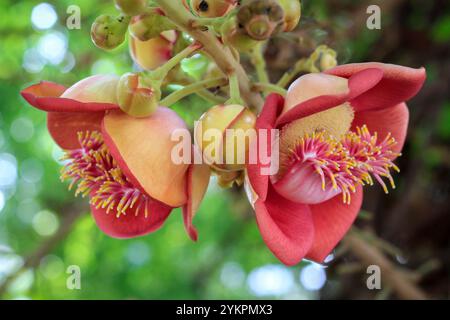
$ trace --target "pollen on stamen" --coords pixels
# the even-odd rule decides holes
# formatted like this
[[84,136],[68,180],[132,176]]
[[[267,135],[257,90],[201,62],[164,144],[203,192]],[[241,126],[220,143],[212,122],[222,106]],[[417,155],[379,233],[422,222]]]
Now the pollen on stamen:
[[380,140],[377,133],[371,134],[366,125],[356,128],[356,132],[349,132],[339,140],[323,131],[313,133],[300,139],[292,153],[288,165],[300,162],[311,166],[321,179],[321,186],[323,191],[332,190],[339,190],[342,194],[344,204],[350,204],[352,195],[358,185],[373,185],[376,180],[387,194],[389,190],[383,178],[387,179],[394,190],[395,184],[391,172],[393,170],[399,172],[399,168],[391,160],[401,155],[393,150],[397,142],[389,133],[384,140]]
[[133,185],[128,180],[119,167],[104,143],[101,133],[95,131],[91,132],[82,132],[78,133],[78,140],[80,144],[80,149],[67,151],[61,160],[68,161],[61,171],[61,180],[70,180],[69,190],[76,186],[75,195],[91,196],[91,204],[98,209],[106,209],[107,214],[114,210],[118,219],[122,215],[126,215],[127,209],[134,209],[136,217],[143,209],[145,217],[149,216],[148,210],[149,198]]

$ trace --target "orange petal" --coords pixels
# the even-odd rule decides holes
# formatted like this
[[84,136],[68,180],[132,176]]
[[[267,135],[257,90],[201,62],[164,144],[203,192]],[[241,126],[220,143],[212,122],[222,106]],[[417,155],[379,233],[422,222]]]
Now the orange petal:
[[66,87],[52,82],[41,82],[24,89],[21,93],[25,100],[33,106],[38,109],[49,112],[85,112],[109,110],[118,108],[115,91],[118,80],[116,76],[97,75],[82,80],[67,89]]
[[186,124],[175,112],[167,108],[159,107],[151,117],[143,118],[134,118],[118,110],[107,113],[104,119],[102,129],[104,140],[110,151],[120,167],[134,185],[139,187],[153,198],[173,207],[179,207],[186,203],[187,199],[186,192],[186,174],[189,164],[175,164],[171,158],[172,149],[179,143],[172,140],[172,133],[177,129],[187,130]]
[[79,102],[90,103],[96,103],[117,105],[116,89],[119,81],[119,77],[115,75],[94,75],[78,82],[65,91],[61,96],[61,98],[72,99]]
[[[183,216],[186,229],[188,233],[192,240],[196,241],[198,237],[198,234],[195,228],[192,224],[193,219],[207,190],[210,181],[211,171],[208,165],[204,164],[192,164],[189,168],[187,176],[187,194],[188,198],[187,202],[183,207]],[[199,152],[198,150],[195,152]]]

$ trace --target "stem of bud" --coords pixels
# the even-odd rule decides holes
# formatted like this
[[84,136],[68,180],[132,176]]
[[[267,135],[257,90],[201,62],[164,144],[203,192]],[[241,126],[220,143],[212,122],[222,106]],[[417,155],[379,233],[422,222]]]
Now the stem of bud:
[[169,107],[177,102],[182,99],[188,96],[199,92],[205,89],[217,87],[225,85],[227,82],[225,78],[216,78],[212,79],[208,79],[187,86],[180,90],[178,90],[164,98],[164,99],[160,101],[160,105]]
[[148,77],[154,80],[163,80],[171,70],[181,63],[182,60],[189,57],[192,54],[202,47],[202,45],[198,43],[194,43],[183,50],[173,57],[163,65],[153,71],[149,72]]
[[237,76],[235,72],[229,76],[229,81],[230,99],[224,104],[229,105],[235,104],[240,105],[244,105],[244,102],[241,97],[239,85],[239,81]]

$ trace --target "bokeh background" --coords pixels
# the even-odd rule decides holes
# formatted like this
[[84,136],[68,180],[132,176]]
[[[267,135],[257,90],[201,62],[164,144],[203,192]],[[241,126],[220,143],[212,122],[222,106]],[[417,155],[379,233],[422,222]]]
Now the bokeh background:
[[[386,196],[378,186],[366,189],[364,209],[348,239],[321,265],[305,261],[296,267],[288,268],[280,264],[263,244],[251,210],[242,191],[238,189],[222,191],[213,180],[195,221],[200,233],[200,241],[194,244],[185,236],[180,211],[175,211],[161,230],[154,234],[134,240],[114,240],[101,233],[90,216],[85,200],[75,198],[59,180],[61,150],[54,145],[46,131],[45,114],[29,107],[19,95],[20,89],[44,79],[69,85],[91,74],[129,72],[133,67],[126,45],[110,54],[94,47],[89,38],[90,25],[99,14],[116,12],[111,1],[63,0],[45,2],[30,0],[0,0],[0,299],[234,299],[257,298],[298,299],[389,299],[406,298],[412,289],[431,298],[446,299],[450,297],[450,196],[450,149],[450,2],[446,0],[391,0],[387,1],[303,0],[303,20],[294,34],[280,36],[272,40],[266,51],[271,76],[275,80],[299,58],[310,54],[318,44],[327,44],[338,51],[340,63],[378,61],[427,68],[428,78],[425,88],[410,104],[411,122],[407,145],[398,163],[402,171],[395,178],[398,188]],[[191,124],[208,107],[202,100],[192,96],[174,107]],[[366,286],[367,265],[381,262],[386,269],[382,290],[369,291]],[[366,28],[366,8],[377,3],[382,9],[382,29],[371,31]],[[70,5],[80,6],[82,19],[80,31],[66,29],[67,10]],[[70,290],[66,288],[67,268],[72,265],[81,267],[81,290]],[[208,67],[205,59],[197,56],[184,63],[183,69],[198,77]],[[398,275],[406,288],[393,281]]]

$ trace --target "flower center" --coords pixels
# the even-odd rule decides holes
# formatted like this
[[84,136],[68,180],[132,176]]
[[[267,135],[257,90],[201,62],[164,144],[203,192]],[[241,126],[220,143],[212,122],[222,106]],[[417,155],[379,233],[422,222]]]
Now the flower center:
[[289,167],[284,164],[290,163],[289,162],[292,152],[301,141],[301,138],[318,132],[325,132],[331,137],[339,139],[349,131],[354,118],[354,112],[351,106],[347,103],[295,121],[283,127],[281,134],[280,145],[280,169],[277,177],[281,178]]
[[399,172],[398,168],[391,160],[401,155],[392,150],[397,143],[390,134],[383,140],[378,139],[377,133],[371,134],[365,125],[354,132],[348,132],[338,139],[325,131],[315,132],[307,134],[297,141],[297,145],[292,148],[285,164],[286,168],[295,168],[298,172],[298,167],[309,168],[320,178],[322,191],[332,195],[332,190],[342,194],[344,203],[350,204],[352,193],[356,192],[356,185],[373,185],[375,179],[388,194],[388,188],[382,178],[387,178],[394,190],[395,186],[391,173],[392,169]]
[[78,132],[78,138],[81,148],[76,150],[67,151],[61,160],[68,162],[61,170],[61,180],[70,180],[69,190],[77,184],[75,194],[85,196],[90,195],[91,199],[90,203],[98,209],[106,209],[107,213],[115,209],[117,218],[126,214],[126,210],[135,208],[135,214],[138,215],[143,207],[145,216],[148,217],[147,206],[149,199],[150,198],[129,182],[104,144],[101,133],[95,131],[91,132]]

